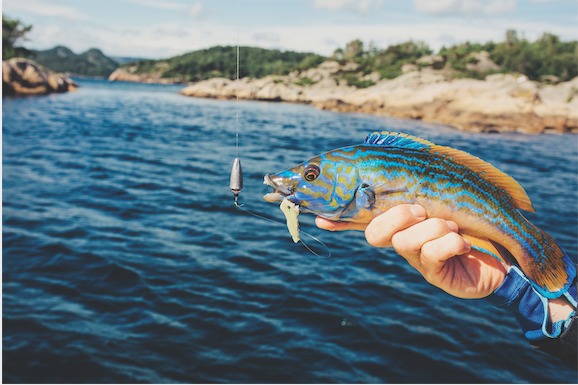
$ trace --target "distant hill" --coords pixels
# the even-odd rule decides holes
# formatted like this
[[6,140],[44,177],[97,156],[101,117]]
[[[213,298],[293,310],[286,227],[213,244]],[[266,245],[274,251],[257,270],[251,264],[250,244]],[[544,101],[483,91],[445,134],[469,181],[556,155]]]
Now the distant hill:
[[[127,77],[155,79],[168,79],[179,82],[197,81],[217,77],[225,77],[231,79],[236,77],[237,48],[233,46],[217,46],[206,49],[200,50],[163,60],[144,60],[122,65],[116,73],[121,73]],[[248,77],[259,78],[273,74],[285,75],[294,70],[311,68],[321,63],[325,58],[317,54],[250,47],[240,47],[240,77]]]
[[42,51],[33,51],[33,58],[39,63],[56,72],[95,77],[108,77],[119,65],[117,62],[103,54],[99,49],[92,48],[85,52],[80,54],[76,54],[66,47],[62,46],[58,46],[51,49]]
[[150,59],[131,57],[123,57],[111,56],[110,58],[116,62],[120,65],[123,65],[128,63],[141,61],[148,60]]

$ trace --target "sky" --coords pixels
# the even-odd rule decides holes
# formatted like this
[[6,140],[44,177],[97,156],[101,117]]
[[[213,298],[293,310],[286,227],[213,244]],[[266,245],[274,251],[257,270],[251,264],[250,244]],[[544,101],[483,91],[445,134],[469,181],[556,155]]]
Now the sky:
[[578,40],[578,0],[2,0],[3,14],[34,26],[23,43],[26,48],[44,50],[63,44],[77,53],[99,47],[107,56],[161,59],[217,45],[230,45],[253,46],[331,55],[335,49],[345,47],[346,42],[360,38],[366,46],[373,45],[382,48],[410,40],[426,42],[435,52],[441,47],[467,41],[474,42],[503,41],[506,29],[516,29],[521,36],[533,41],[545,32],[553,33],[565,40]]

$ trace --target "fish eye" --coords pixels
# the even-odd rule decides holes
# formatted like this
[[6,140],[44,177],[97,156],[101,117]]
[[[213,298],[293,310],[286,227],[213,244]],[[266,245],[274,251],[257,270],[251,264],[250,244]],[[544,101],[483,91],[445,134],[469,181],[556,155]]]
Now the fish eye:
[[313,164],[311,164],[306,166],[303,172],[303,176],[305,180],[310,182],[314,180],[318,177],[320,173],[320,169],[317,165]]

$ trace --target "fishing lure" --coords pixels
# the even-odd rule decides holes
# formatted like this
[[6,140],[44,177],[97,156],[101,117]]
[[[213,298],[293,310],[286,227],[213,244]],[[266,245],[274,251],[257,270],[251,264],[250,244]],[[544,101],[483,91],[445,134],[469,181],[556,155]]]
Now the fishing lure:
[[575,265],[549,234],[535,226],[522,215],[519,210],[534,211],[531,201],[522,186],[513,178],[481,159],[451,147],[441,146],[420,138],[401,133],[389,132],[375,132],[368,135],[364,144],[337,149],[314,157],[292,168],[264,178],[264,183],[273,188],[274,192],[265,195],[264,200],[271,202],[290,201],[299,207],[301,213],[310,213],[332,220],[367,223],[393,206],[406,203],[423,205],[429,217],[436,217],[457,222],[462,235],[472,243],[472,247],[501,259],[495,244],[501,245],[511,253],[538,292],[548,298],[556,298],[565,293],[576,275]]
[[243,177],[241,161],[238,157],[234,159],[230,174],[230,183],[229,187],[234,195],[234,199],[235,205],[238,205],[238,197],[243,187]]

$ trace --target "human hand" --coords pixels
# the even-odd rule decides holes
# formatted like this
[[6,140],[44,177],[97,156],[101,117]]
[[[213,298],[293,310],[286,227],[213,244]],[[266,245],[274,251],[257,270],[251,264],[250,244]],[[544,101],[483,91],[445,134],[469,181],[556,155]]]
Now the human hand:
[[472,249],[468,241],[460,235],[458,226],[455,222],[437,218],[427,218],[425,209],[418,205],[405,204],[394,207],[375,218],[368,224],[330,221],[320,217],[316,219],[317,226],[330,231],[353,230],[364,230],[368,243],[376,247],[393,247],[397,253],[406,259],[410,265],[423,275],[427,281],[454,296],[461,298],[483,298],[494,292],[501,284],[509,269],[509,255],[505,252],[501,255],[505,262],[500,262],[491,256]]

